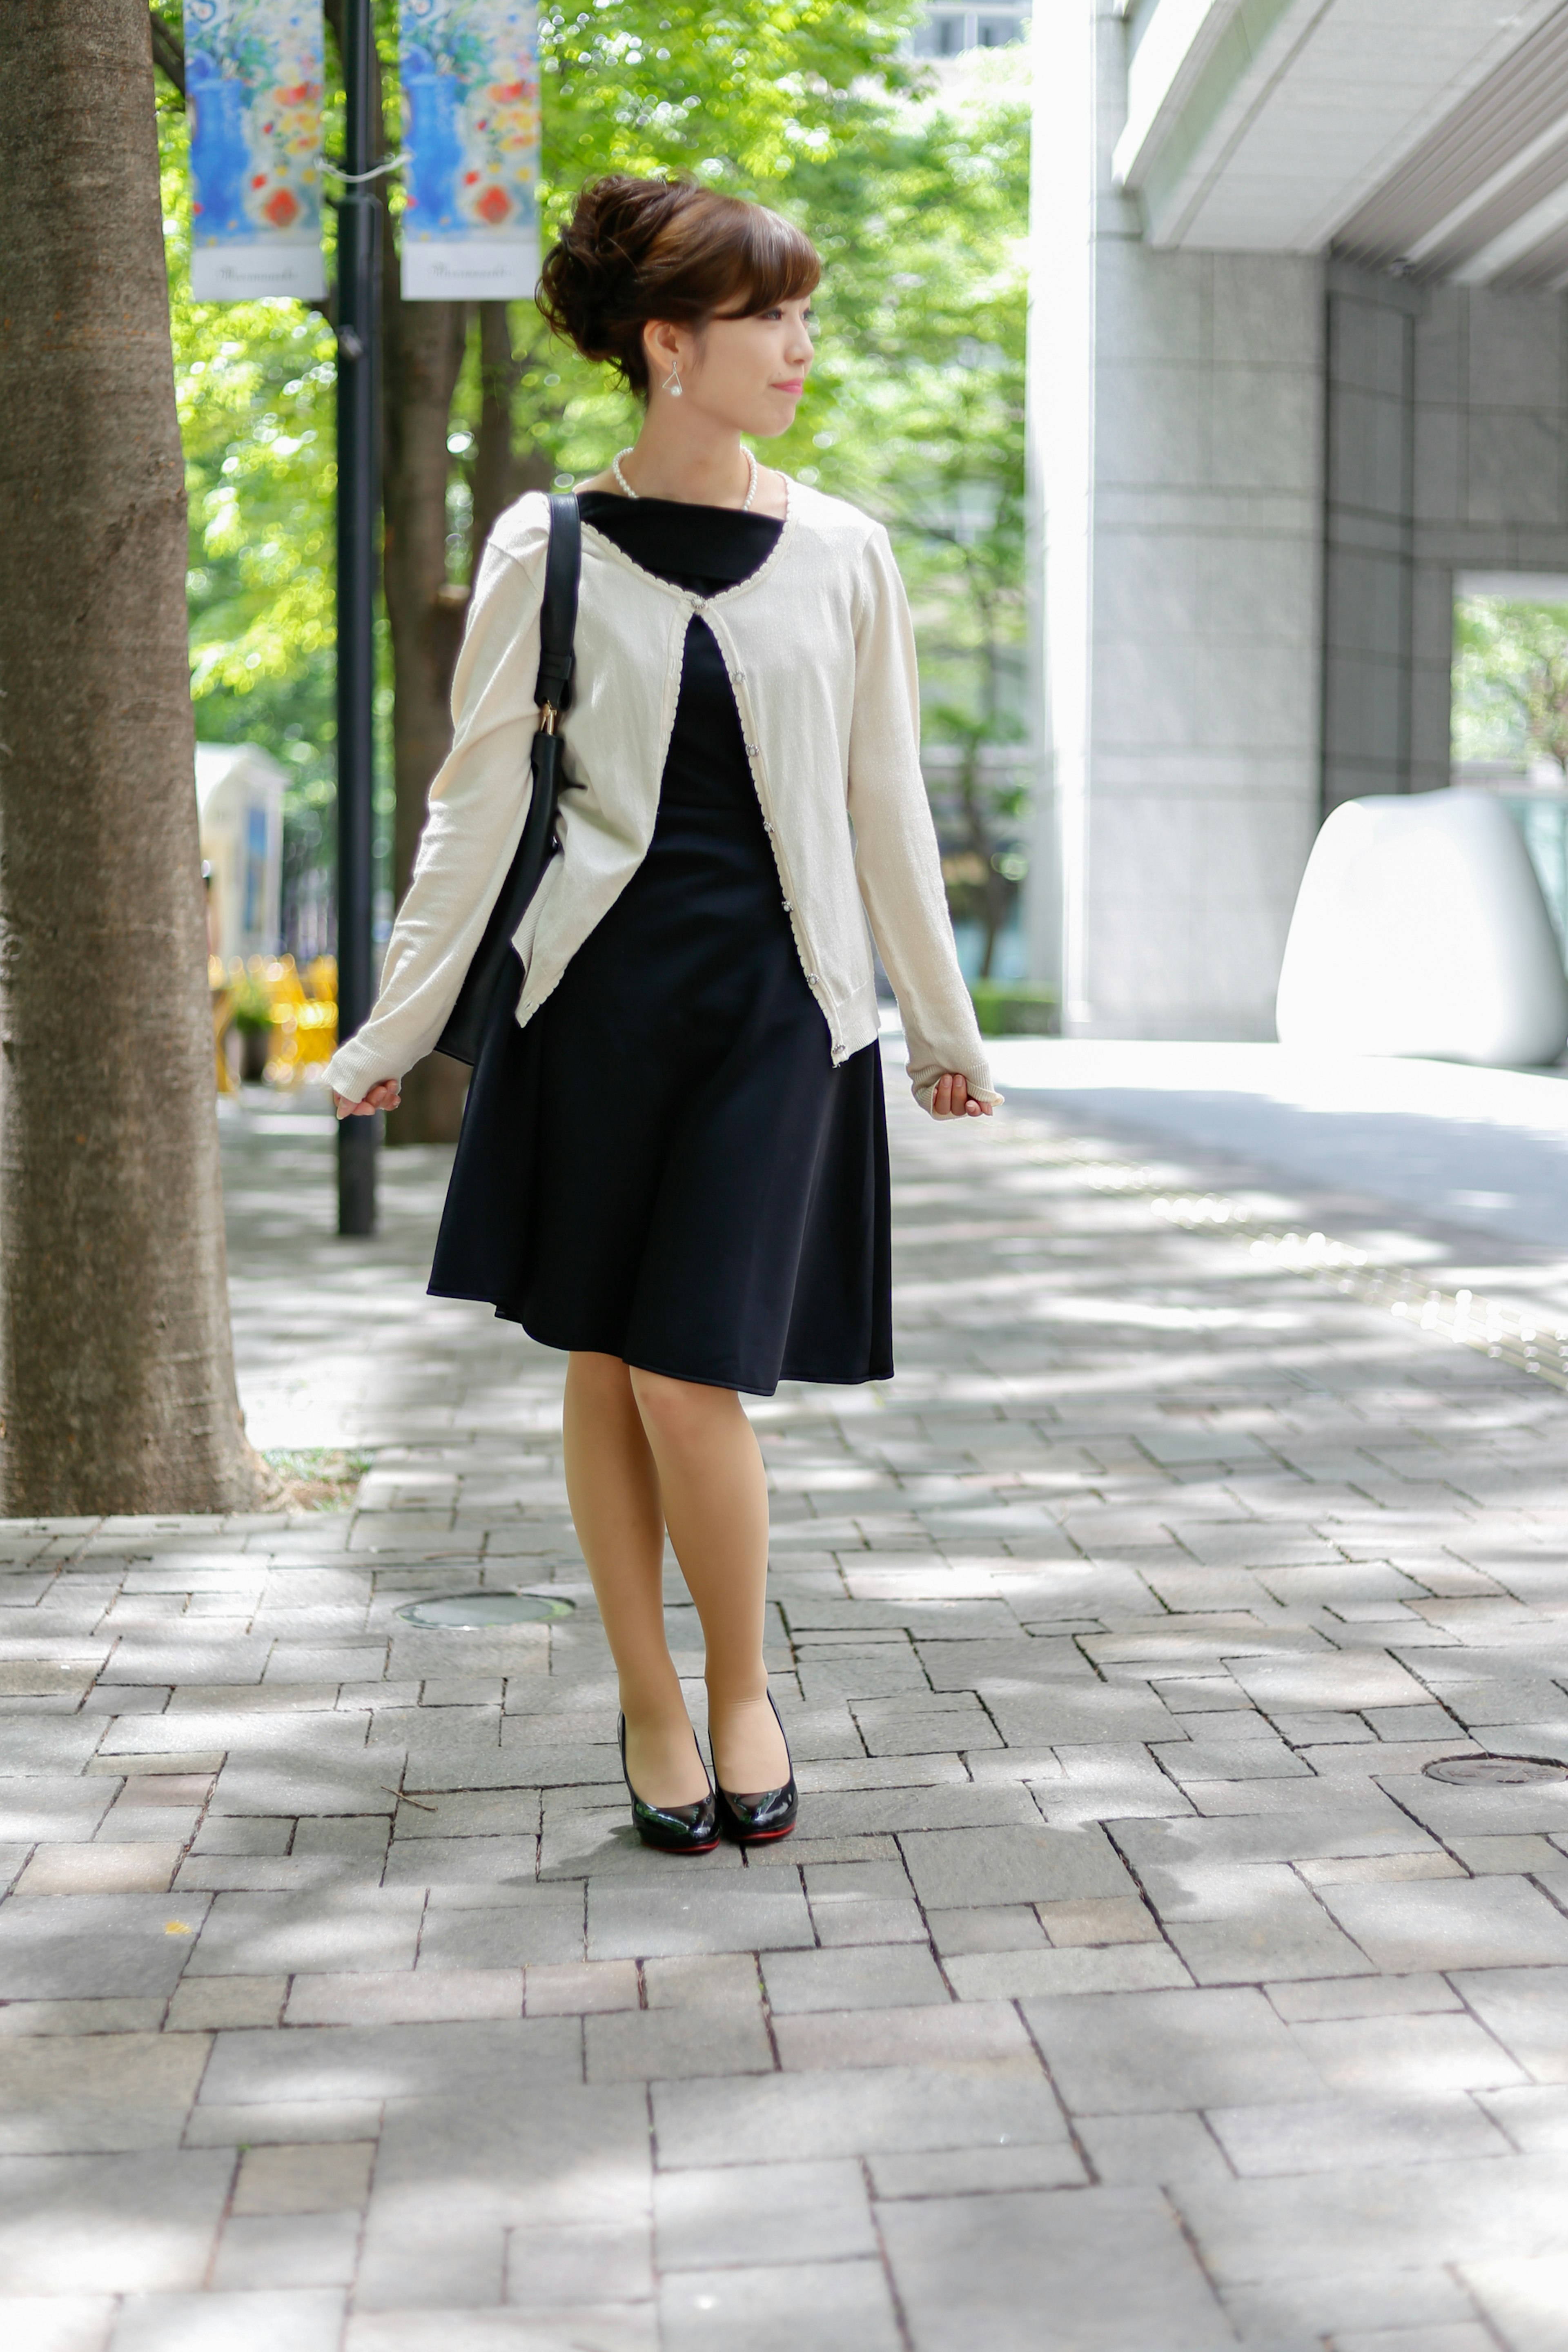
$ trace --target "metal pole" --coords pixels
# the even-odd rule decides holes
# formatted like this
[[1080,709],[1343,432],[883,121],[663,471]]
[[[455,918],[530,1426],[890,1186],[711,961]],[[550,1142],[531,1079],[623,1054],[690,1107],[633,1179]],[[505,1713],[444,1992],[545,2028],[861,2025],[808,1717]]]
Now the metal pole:
[[[369,1015],[374,997],[373,941],[374,629],[376,503],[376,392],[379,370],[379,258],[381,206],[375,184],[354,180],[372,170],[372,0],[342,0],[342,42],[346,107],[343,191],[339,210],[337,416],[337,836],[339,1037],[350,1037]],[[338,1128],[338,1230],[342,1235],[369,1235],[375,1228],[377,1118],[344,1118]]]

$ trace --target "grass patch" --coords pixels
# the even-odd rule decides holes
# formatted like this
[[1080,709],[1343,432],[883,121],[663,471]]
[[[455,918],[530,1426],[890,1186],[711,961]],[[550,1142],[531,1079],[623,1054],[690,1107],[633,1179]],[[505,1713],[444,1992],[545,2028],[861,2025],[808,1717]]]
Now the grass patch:
[[277,1489],[268,1497],[266,1507],[272,1510],[328,1510],[352,1507],[361,1478],[371,1465],[371,1454],[333,1449],[274,1449],[261,1454]]

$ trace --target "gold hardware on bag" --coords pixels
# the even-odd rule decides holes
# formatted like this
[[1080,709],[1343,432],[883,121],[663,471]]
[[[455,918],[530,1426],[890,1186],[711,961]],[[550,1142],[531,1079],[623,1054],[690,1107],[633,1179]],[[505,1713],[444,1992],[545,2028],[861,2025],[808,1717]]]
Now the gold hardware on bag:
[[541,707],[540,731],[549,734],[554,734],[558,714],[555,705],[546,703]]

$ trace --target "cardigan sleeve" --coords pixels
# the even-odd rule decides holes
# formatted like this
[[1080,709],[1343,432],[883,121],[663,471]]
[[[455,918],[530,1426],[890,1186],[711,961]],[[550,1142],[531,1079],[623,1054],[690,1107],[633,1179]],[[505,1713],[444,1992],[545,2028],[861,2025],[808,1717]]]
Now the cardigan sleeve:
[[857,879],[877,945],[902,1014],[909,1051],[908,1072],[916,1099],[929,1111],[938,1079],[947,1072],[963,1075],[971,1093],[983,1102],[998,1102],[972,1003],[958,964],[941,870],[939,848],[920,765],[918,677],[913,633],[908,603],[886,531],[878,525],[867,544],[855,626],[855,688],[848,756],[848,810],[855,835]]
[[430,787],[428,808],[412,877],[388,942],[376,1003],[364,1024],[338,1049],[328,1067],[328,1084],[349,1101],[360,1101],[377,1081],[400,1076],[432,1049],[447,1023],[521,838],[531,788],[531,749],[538,716],[534,701],[548,521],[547,502],[531,498],[500,526],[504,546],[493,537],[483,556],[453,679],[453,747]]

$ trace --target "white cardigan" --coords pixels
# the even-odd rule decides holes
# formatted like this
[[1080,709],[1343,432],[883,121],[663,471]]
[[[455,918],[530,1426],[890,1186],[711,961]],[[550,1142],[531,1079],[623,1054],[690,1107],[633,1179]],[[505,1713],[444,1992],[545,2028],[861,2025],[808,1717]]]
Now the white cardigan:
[[[640,866],[653,835],[690,615],[700,613],[716,638],[730,678],[802,966],[826,1024],[836,1065],[873,1041],[879,1030],[868,917],[904,1018],[911,1087],[925,1108],[942,1074],[961,1073],[979,1100],[996,1101],[970,998],[959,970],[920,762],[917,667],[908,605],[885,530],[853,507],[790,481],[784,530],[765,563],[747,580],[705,599],[651,575],[585,523],[572,698],[561,727],[566,778],[554,856],[515,941],[526,970],[516,1017],[525,1025]],[[329,1066],[331,1087],[354,1102],[430,1052],[447,1019],[521,838],[528,800],[549,501],[532,492],[500,518],[481,564],[454,679],[454,746],[435,781],[412,881],[392,931],[375,1008]]]

